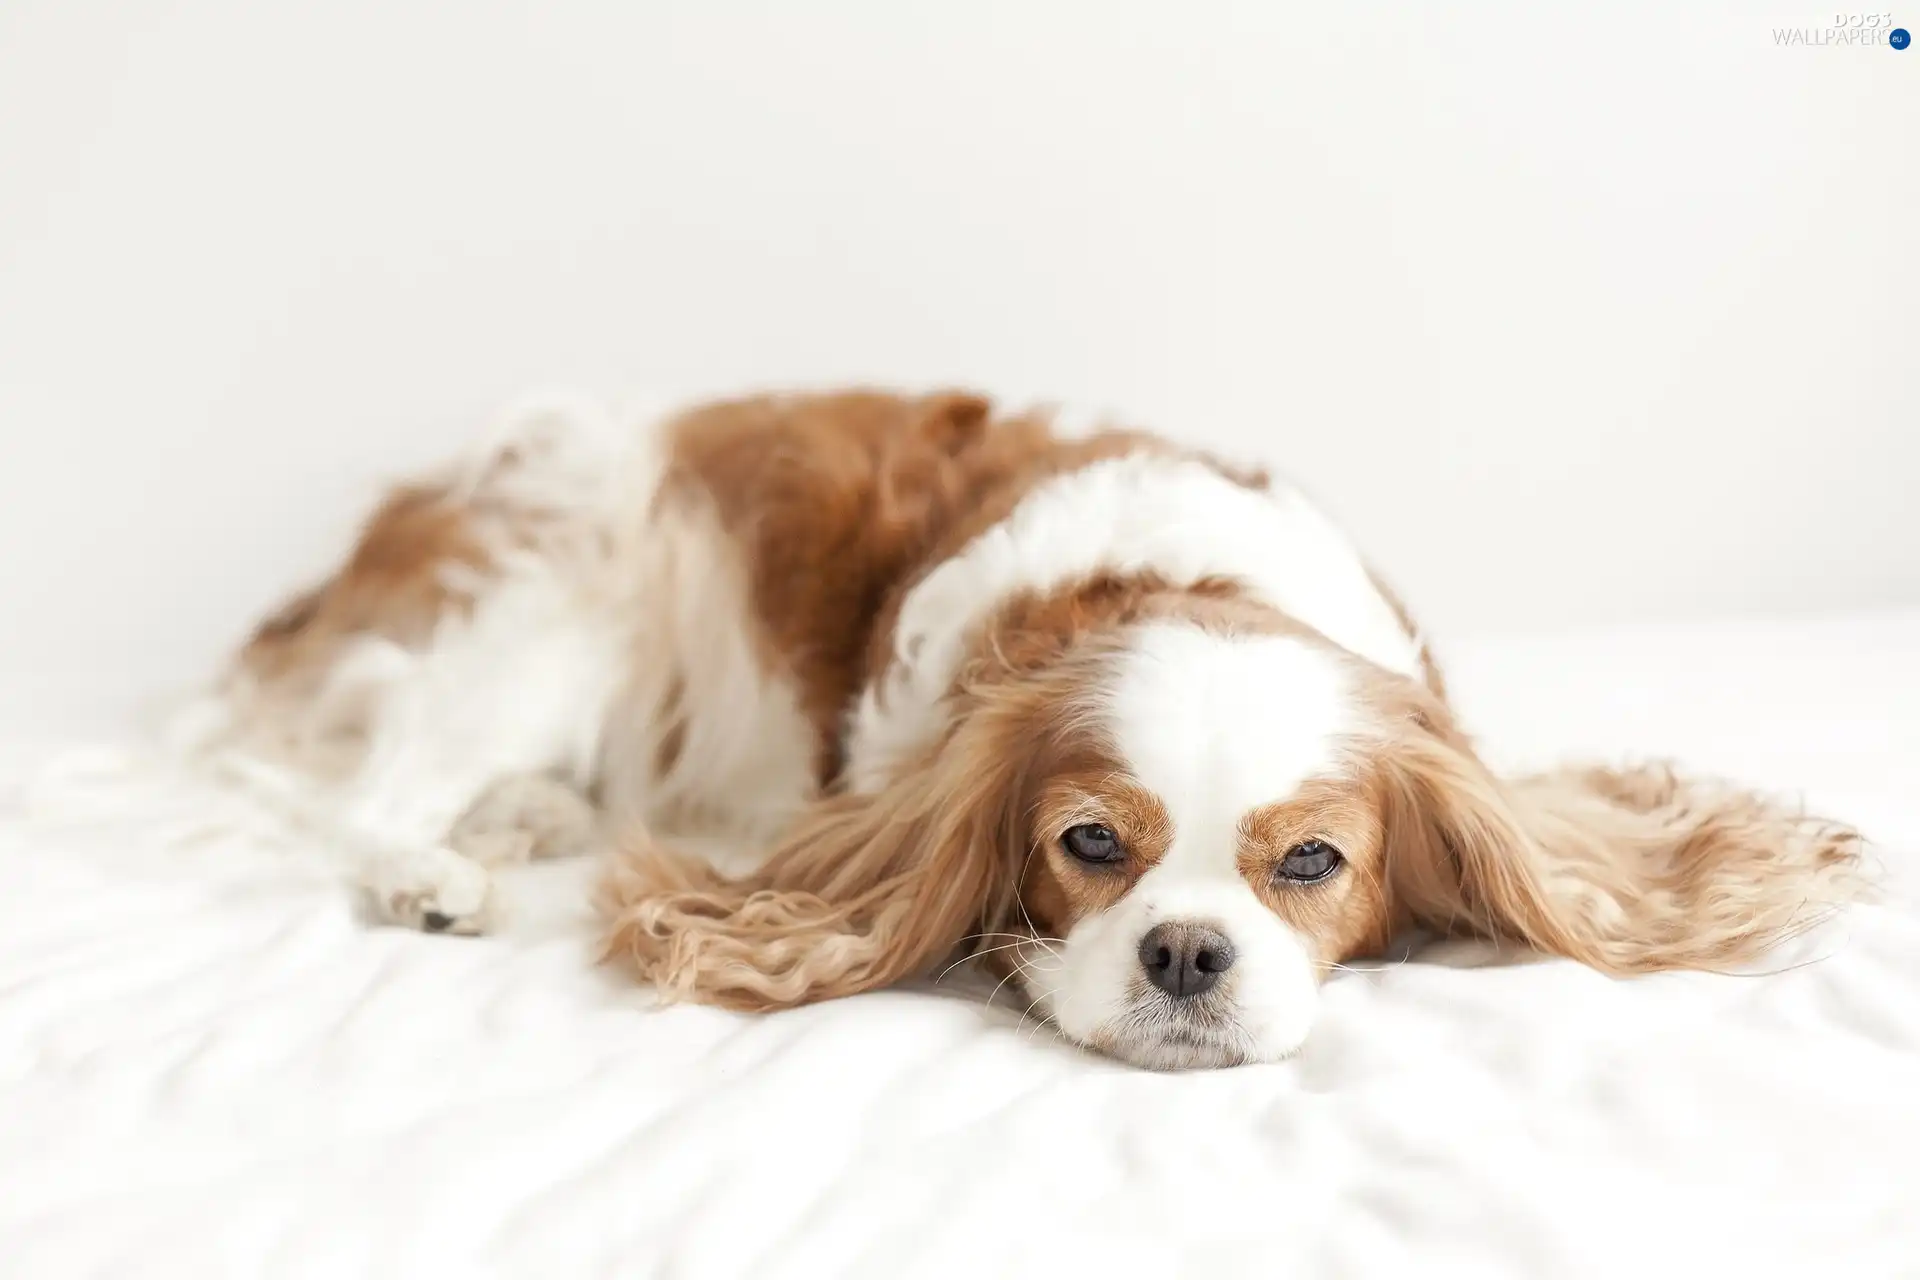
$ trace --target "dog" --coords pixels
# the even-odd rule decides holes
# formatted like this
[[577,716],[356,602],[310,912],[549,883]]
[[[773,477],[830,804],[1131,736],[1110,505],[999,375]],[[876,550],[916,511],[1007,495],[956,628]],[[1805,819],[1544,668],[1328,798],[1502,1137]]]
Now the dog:
[[1130,1063],[1165,1070],[1279,1060],[1304,1043],[1324,974],[1413,930],[1509,940],[1616,975],[1750,960],[1856,890],[1859,837],[1744,790],[1645,765],[1496,778],[1458,725],[1422,631],[1340,529],[1295,486],[1138,428],[1071,429],[1044,410],[1001,410],[975,393],[850,390],[713,401],[633,429],[565,404],[516,413],[460,462],[388,494],[337,571],[266,619],[230,662],[192,743],[325,826],[381,920],[449,935],[487,932],[503,912],[491,870],[514,860],[591,853],[606,860],[596,893],[607,957],[669,998],[766,1011],[898,984],[974,953],[1069,1039]]

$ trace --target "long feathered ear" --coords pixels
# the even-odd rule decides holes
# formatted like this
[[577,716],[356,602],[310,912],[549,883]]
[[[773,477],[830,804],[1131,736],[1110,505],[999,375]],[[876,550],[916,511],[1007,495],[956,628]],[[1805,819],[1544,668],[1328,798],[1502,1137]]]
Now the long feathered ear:
[[1011,904],[1023,824],[1014,798],[1022,755],[1004,717],[983,706],[957,722],[946,741],[876,795],[837,795],[823,799],[802,815],[756,874],[731,880],[699,861],[642,836],[615,857],[601,885],[598,904],[609,926],[605,958],[626,962],[665,996],[756,1012],[871,990],[923,973]]
[[1614,973],[1711,968],[1742,962],[1816,923],[1859,891],[1860,837],[1850,829],[1803,815],[1758,795],[1731,786],[1683,779],[1666,766],[1570,769],[1500,782],[1446,723],[1432,719],[1389,749],[1386,767],[1389,880],[1401,910],[1426,927],[1510,939]]

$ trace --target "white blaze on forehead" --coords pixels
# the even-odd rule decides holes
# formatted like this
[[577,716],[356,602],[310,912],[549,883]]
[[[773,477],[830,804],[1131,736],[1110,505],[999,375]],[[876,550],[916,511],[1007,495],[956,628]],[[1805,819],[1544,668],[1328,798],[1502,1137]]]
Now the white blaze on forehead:
[[1118,751],[1135,781],[1158,796],[1173,822],[1176,839],[1168,857],[1220,859],[1230,873],[1238,823],[1251,810],[1286,800],[1304,781],[1336,770],[1338,741],[1357,727],[1350,677],[1330,653],[1288,636],[1219,636],[1188,624],[1164,623],[1135,629],[1109,692],[1108,724]]
[[848,777],[856,791],[883,787],[897,762],[933,738],[944,722],[941,705],[973,634],[995,610],[1020,590],[1054,590],[1097,572],[1157,572],[1178,585],[1213,576],[1237,579],[1258,600],[1284,611],[1351,651],[1394,672],[1418,674],[1418,647],[1372,581],[1361,558],[1339,529],[1300,492],[1280,484],[1271,493],[1249,489],[1197,460],[1137,454],[1104,460],[1041,484],[1024,498],[1008,518],[980,535],[907,593],[895,628],[893,662],[862,694],[850,723]]
[[[1218,635],[1182,622],[1135,627],[1106,689],[1103,718],[1129,778],[1157,795],[1171,822],[1171,842],[1160,858],[1117,904],[1078,920],[1053,954],[1028,964],[1027,984],[1066,1033],[1149,1065],[1174,1066],[1281,1057],[1297,1048],[1307,1035],[1316,1003],[1316,968],[1311,946],[1267,906],[1239,870],[1240,823],[1249,811],[1289,799],[1305,781],[1337,772],[1341,739],[1358,727],[1350,677],[1334,654],[1291,637]],[[1230,1002],[1232,1034],[1210,1049],[1155,1035],[1135,1016],[1144,998],[1138,947],[1151,928],[1163,922],[1194,922],[1220,930],[1231,942],[1235,959],[1220,988]]]

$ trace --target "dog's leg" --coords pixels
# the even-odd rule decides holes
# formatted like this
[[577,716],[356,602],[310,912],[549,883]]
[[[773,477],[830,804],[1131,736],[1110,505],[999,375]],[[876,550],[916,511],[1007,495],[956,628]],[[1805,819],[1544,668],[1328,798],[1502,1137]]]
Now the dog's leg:
[[588,851],[598,835],[595,813],[586,798],[569,784],[536,772],[512,770],[500,776],[470,757],[430,746],[410,752],[411,759],[386,762],[380,772],[363,775],[338,824],[339,833],[357,859],[356,874],[379,920],[432,932],[470,935],[487,932],[501,922],[502,908],[489,868],[537,857],[556,857]]
[[484,796],[497,771],[464,740],[437,727],[440,717],[431,706],[416,708],[405,704],[428,701],[414,688],[392,691],[373,749],[337,811],[335,830],[355,861],[354,874],[369,896],[372,913],[378,920],[433,932],[478,935],[498,923],[492,881],[484,865],[455,847],[451,836],[460,818]]
[[585,849],[594,834],[593,814],[580,792],[593,773],[603,721],[625,671],[625,633],[600,613],[581,608],[569,583],[546,576],[498,582],[466,621],[443,627],[426,650],[393,655],[398,668],[380,691],[368,752],[336,811],[362,859],[362,878],[382,918],[436,932],[479,933],[494,925],[499,906],[484,863]]

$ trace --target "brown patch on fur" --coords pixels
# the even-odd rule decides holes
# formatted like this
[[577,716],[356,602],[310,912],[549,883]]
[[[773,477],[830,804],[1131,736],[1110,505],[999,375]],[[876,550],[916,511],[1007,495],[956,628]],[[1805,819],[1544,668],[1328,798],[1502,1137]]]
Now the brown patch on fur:
[[873,390],[833,394],[760,397],[709,404],[683,415],[669,427],[670,469],[666,494],[712,502],[721,527],[740,548],[768,665],[789,672],[820,741],[819,778],[827,786],[842,768],[841,719],[857,693],[890,663],[897,615],[908,593],[931,571],[1006,517],[1037,484],[1106,458],[1142,452],[1197,458],[1238,483],[1264,489],[1268,477],[1138,431],[1112,428],[1074,441],[1055,438],[1044,414],[995,417],[988,399],[956,390],[909,398]]
[[1176,617],[1225,630],[1236,621],[1251,629],[1285,624],[1280,614],[1250,599],[1238,581],[1214,575],[1181,585],[1155,571],[1125,573],[1101,571],[1051,591],[1021,591],[1009,597],[986,621],[957,677],[957,682],[1036,670],[1059,658],[1093,631],[1107,631],[1150,619]]
[[694,493],[712,503],[722,528],[742,550],[752,605],[770,664],[790,672],[820,739],[819,775],[823,785],[839,773],[841,718],[876,663],[885,662],[899,600],[926,571],[1006,514],[1038,481],[1101,458],[1161,445],[1138,433],[1115,431],[1072,442],[1055,439],[1043,417],[994,418],[985,398],[953,391],[916,398],[860,391],[832,395],[772,396],[712,404],[685,414],[670,426],[668,492]]
[[564,541],[573,531],[573,514],[515,492],[512,483],[528,464],[519,445],[510,445],[428,479],[393,489],[363,524],[345,562],[322,584],[300,595],[261,624],[238,653],[224,686],[237,711],[232,731],[256,749],[327,777],[341,777],[361,763],[375,704],[366,696],[321,697],[338,662],[355,637],[375,636],[410,649],[428,645],[442,621],[467,614],[496,571],[498,554],[540,546],[550,534]]
[[263,682],[317,672],[331,663],[341,641],[357,633],[372,633],[405,645],[422,644],[444,612],[471,607],[471,594],[454,583],[452,570],[485,571],[491,564],[474,531],[470,510],[443,486],[407,486],[394,490],[366,522],[345,565],[323,585],[302,594],[263,623],[241,651],[241,669]]

